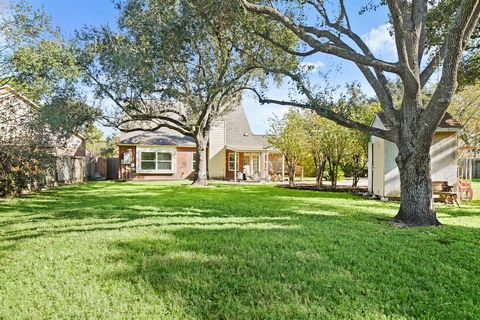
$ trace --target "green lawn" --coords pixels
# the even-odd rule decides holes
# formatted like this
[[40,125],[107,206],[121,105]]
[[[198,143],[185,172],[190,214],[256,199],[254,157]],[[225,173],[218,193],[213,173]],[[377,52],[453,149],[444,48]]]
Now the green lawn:
[[353,195],[292,190],[258,185],[242,186],[218,184],[207,188],[197,188],[179,184],[90,183],[45,192],[20,199],[0,202],[0,319],[246,319],[419,319],[475,319],[480,313],[480,201],[459,208],[443,207],[438,212],[444,227],[405,229],[393,228],[387,221],[396,212],[397,204],[368,200]]

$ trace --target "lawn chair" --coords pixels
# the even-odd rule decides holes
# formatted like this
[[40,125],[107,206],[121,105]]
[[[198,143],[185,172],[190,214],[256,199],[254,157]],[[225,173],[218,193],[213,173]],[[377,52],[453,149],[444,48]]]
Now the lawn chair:
[[458,191],[460,194],[460,198],[463,199],[470,201],[474,200],[473,199],[473,189],[470,182],[460,179],[458,179],[457,185]]

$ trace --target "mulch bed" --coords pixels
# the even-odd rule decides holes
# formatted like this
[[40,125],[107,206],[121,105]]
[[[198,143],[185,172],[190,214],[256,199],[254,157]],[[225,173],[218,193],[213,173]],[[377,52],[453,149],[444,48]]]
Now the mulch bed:
[[313,191],[332,192],[338,192],[347,193],[362,194],[368,192],[368,188],[366,187],[354,187],[356,188],[349,186],[338,186],[335,189],[328,185],[320,186],[322,187],[317,187],[316,185],[308,184],[296,184],[296,186],[292,188],[287,185],[279,185],[276,187],[285,188],[299,190],[309,190]]

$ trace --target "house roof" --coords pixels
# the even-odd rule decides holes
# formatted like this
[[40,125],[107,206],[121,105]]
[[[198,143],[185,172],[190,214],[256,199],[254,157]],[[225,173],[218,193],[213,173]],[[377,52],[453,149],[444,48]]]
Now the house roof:
[[[437,129],[437,131],[458,131],[462,129],[463,128],[462,124],[455,119],[451,114],[447,112],[442,119]],[[379,112],[378,111],[377,116],[383,125],[387,130],[392,128],[391,124],[388,121],[384,112]]]
[[13,95],[20,99],[28,104],[36,110],[40,110],[41,108],[35,103],[31,100],[26,97],[21,93],[13,88],[9,85],[5,85],[0,87],[0,98],[6,98]]
[[136,131],[124,133],[120,136],[120,140],[119,145],[174,145],[191,147],[195,147],[195,142],[193,138],[182,134],[174,130],[167,128],[162,128],[154,132],[146,131]]
[[[230,150],[239,151],[260,151],[273,148],[268,148],[267,135],[262,135],[254,134],[251,129],[245,112],[243,107],[240,103],[236,108],[224,116],[226,135],[226,148]],[[119,145],[173,145],[195,147],[195,142],[193,138],[182,134],[172,129],[162,128],[154,132],[142,131],[137,131],[121,134]]]
[[[0,99],[8,98],[12,96],[14,96],[19,99],[23,101],[31,107],[37,112],[41,111],[41,107],[37,104],[25,96],[20,92],[9,85],[5,85],[0,87]],[[74,133],[73,136],[75,136],[81,139],[81,140],[85,140],[86,138],[83,134],[79,133]]]
[[263,135],[253,134],[251,129],[244,109],[242,105],[238,105],[237,107],[225,116],[226,133],[226,143],[227,149],[243,151],[258,151],[265,150],[269,145],[267,141],[267,135]]

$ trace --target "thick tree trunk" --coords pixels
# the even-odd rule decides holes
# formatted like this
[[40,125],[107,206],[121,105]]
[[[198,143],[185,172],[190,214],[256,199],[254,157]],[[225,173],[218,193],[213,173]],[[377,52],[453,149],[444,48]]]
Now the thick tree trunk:
[[[399,212],[392,220],[392,222],[401,226],[405,226],[409,227],[416,226],[435,226],[440,225],[435,212],[433,202],[431,172],[430,145],[421,148],[417,147],[414,154],[403,154],[402,149],[396,159],[400,174],[401,186],[401,203]],[[408,151],[403,151],[405,153]]]
[[207,165],[207,149],[208,135],[207,138],[202,136],[198,136],[195,138],[196,142],[196,167],[195,169],[196,173],[193,185],[200,186],[208,186]]
[[295,173],[296,165],[294,164],[288,164],[288,168],[289,182],[289,187],[293,188],[294,186],[295,188]]

